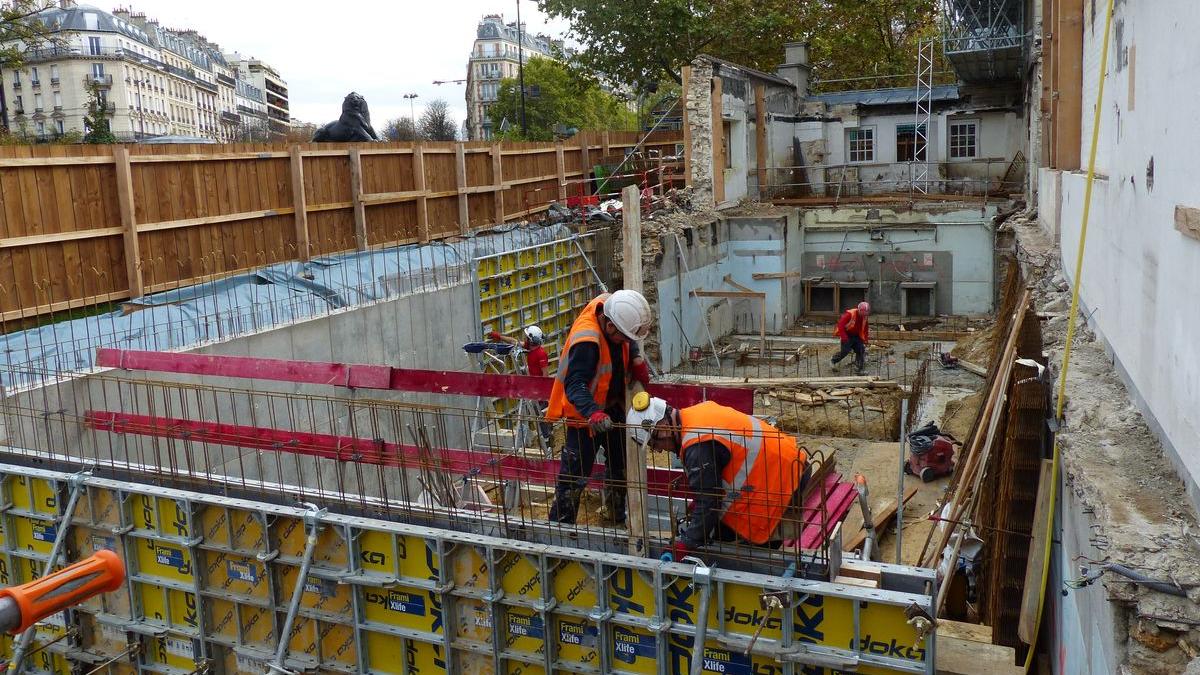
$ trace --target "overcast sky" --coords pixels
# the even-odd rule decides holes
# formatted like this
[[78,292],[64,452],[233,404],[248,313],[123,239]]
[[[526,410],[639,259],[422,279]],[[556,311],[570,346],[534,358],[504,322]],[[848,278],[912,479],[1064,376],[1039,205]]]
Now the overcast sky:
[[[287,3],[250,0],[203,0],[195,3],[176,0],[134,0],[126,6],[173,28],[193,28],[228,51],[262,59],[276,68],[288,83],[291,113],[298,120],[322,124],[338,117],[343,96],[355,90],[367,99],[373,126],[380,131],[388,119],[410,115],[405,93],[417,93],[415,112],[419,118],[423,105],[436,97],[447,100],[460,127],[466,113],[463,84],[432,85],[433,80],[465,79],[467,59],[482,15],[503,12],[507,21],[515,18],[517,0],[354,0],[320,3]],[[565,23],[548,24],[532,0],[522,0],[521,11],[529,32],[545,32],[559,37],[567,31]],[[108,12],[118,6],[91,0]]]

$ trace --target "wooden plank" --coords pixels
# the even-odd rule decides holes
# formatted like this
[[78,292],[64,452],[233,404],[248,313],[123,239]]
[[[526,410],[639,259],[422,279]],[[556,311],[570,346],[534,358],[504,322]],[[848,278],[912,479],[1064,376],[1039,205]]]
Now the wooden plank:
[[724,173],[726,161],[724,143],[722,101],[722,78],[713,76],[712,95],[712,156],[713,196],[716,204],[720,204],[725,201]]
[[692,69],[689,65],[682,67],[681,72],[682,85],[681,89],[682,95],[681,105],[682,111],[682,125],[684,156],[683,167],[685,186],[692,186],[691,133],[686,102],[687,93],[692,75]]
[[[646,487],[647,483],[646,449],[634,440],[632,432],[627,429],[625,446],[626,466],[627,509],[629,533],[629,554],[636,556],[645,556],[649,554],[647,539]],[[641,261],[641,227],[640,190],[636,185],[628,185],[622,191],[623,213],[623,288],[639,292],[643,291],[643,273]],[[632,385],[626,391],[626,402],[632,401],[633,397],[641,387]]]
[[520,185],[555,180],[558,178],[558,174],[547,174],[549,175],[534,176],[506,181],[502,184],[503,189],[509,189]]
[[50,243],[55,243],[120,235],[125,231],[122,227],[103,228],[52,233],[48,234],[5,238],[0,240],[0,249],[7,248],[24,247]]
[[469,233],[470,229],[469,208],[469,199],[465,190],[468,186],[466,168],[465,149],[463,143],[457,143],[455,157],[455,183],[458,194],[458,219],[459,233],[464,235]]
[[1200,239],[1200,209],[1180,205],[1176,205],[1174,213],[1175,228],[1184,235],[1194,239]]
[[350,169],[352,202],[354,210],[355,238],[357,250],[362,251],[368,249],[368,242],[365,213],[365,207],[363,198],[361,156],[358,148],[352,148],[349,152],[349,165]]
[[565,202],[567,194],[566,191],[566,176],[564,147],[563,143],[560,141],[556,143],[556,156],[557,178],[558,186],[557,197],[560,202]]
[[354,202],[347,202],[333,202],[325,204],[311,205],[307,207],[307,212],[317,212],[354,208]]
[[310,256],[310,247],[304,181],[303,158],[298,145],[292,145],[289,150],[290,166],[290,178],[292,194],[297,257],[302,261],[307,261]]
[[602,133],[601,142],[602,161],[606,160],[610,154],[611,150],[610,141],[610,134],[608,130],[604,130]]
[[[877,536],[886,525],[892,521],[898,509],[896,502],[892,499],[874,513],[872,519],[873,526]],[[854,535],[851,539],[843,542],[843,551],[852,551],[860,549],[866,540],[867,534],[865,528]],[[917,486],[912,486],[906,492],[903,500],[906,505],[918,491]]]
[[643,284],[641,228],[640,191],[636,185],[629,185],[622,189],[623,247],[623,262],[624,288],[641,292]]
[[261,152],[237,152],[205,154],[201,153],[191,154],[170,154],[166,155],[150,154],[131,155],[131,163],[184,163],[210,161],[248,160],[263,159],[280,159],[289,157],[289,151],[263,151]]
[[412,155],[415,190],[419,195],[416,201],[418,238],[424,244],[429,241],[430,234],[428,218],[425,168],[423,146],[419,143],[414,147]]
[[115,159],[111,156],[54,157],[47,157],[0,158],[0,168],[14,168],[48,166],[68,166],[102,164],[113,164]]
[[711,290],[693,289],[689,294],[697,297],[710,297],[732,299],[760,299],[766,297],[766,292],[744,291],[721,291]]
[[1045,567],[1045,554],[1047,531],[1046,524],[1052,494],[1056,488],[1053,472],[1053,464],[1051,460],[1042,460],[1033,519],[1033,527],[1023,587],[1023,595],[1017,636],[1028,645],[1037,635],[1036,626],[1039,600],[1041,599],[1043,574]]
[[803,276],[803,273],[799,271],[792,271],[790,272],[764,273],[753,273],[752,278],[756,280],[784,279],[791,278],[799,278]]
[[424,191],[411,190],[413,191],[406,191],[379,193],[367,193],[361,195],[361,202],[365,205],[375,205],[396,203],[417,201],[426,196]]
[[493,144],[492,157],[493,179],[495,218],[495,224],[503,224],[505,220],[503,194],[502,192],[504,188],[503,183],[502,150],[500,144]]
[[291,207],[281,207],[283,208],[267,209],[186,219],[172,220],[141,224],[137,226],[137,232],[150,232],[183,228],[220,223],[241,221],[293,214],[295,210]]
[[937,632],[936,671],[940,675],[975,675],[979,673],[986,673],[990,675],[1023,675],[1025,670],[1014,665],[1015,653],[1012,648],[974,640],[961,638],[950,634],[943,635],[942,625],[949,622],[940,618]]
[[130,294],[125,290],[86,296],[72,300],[64,300],[37,307],[28,307],[7,311],[0,315],[0,321],[7,321],[34,316],[40,313],[51,313],[82,306],[96,305],[116,300],[128,298]]
[[585,137],[580,142],[582,185],[580,193],[581,196],[592,194],[592,187],[590,182],[593,169],[593,165],[590,162],[589,140]]
[[133,192],[132,175],[129,151],[126,146],[114,146],[113,150],[116,169],[117,188],[124,241],[124,247],[129,297],[136,298],[143,296],[143,282]]
[[766,120],[765,85],[760,82],[755,84],[754,92],[756,125],[755,129],[756,149],[756,164],[759,198],[765,200],[767,196],[767,156],[768,150],[767,145]]

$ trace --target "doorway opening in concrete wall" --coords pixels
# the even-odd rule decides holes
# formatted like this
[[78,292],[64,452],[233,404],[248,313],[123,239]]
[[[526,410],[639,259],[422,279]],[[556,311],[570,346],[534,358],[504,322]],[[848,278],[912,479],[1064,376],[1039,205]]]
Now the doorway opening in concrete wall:
[[901,315],[905,317],[931,317],[936,315],[936,301],[935,288],[932,282],[924,283],[919,282],[915,283],[901,283]]
[[837,308],[835,304],[835,289],[831,286],[814,286],[810,291],[810,306],[806,308],[809,313],[832,313],[836,312]]

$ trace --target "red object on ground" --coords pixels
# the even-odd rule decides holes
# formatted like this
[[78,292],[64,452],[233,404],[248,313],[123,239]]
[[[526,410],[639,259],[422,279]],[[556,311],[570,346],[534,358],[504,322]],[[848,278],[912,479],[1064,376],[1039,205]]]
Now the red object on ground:
[[[814,549],[821,548],[836,526],[845,519],[857,497],[854,482],[842,482],[842,474],[828,473],[821,486],[810,491],[803,505],[802,514],[805,524],[799,541],[793,540],[786,541],[783,547],[786,551],[799,545],[803,549]],[[823,503],[821,493],[825,494]]]
[[954,470],[954,444],[951,438],[944,435],[939,435],[934,440],[930,448],[923,452],[911,452],[905,463],[905,472],[915,476],[919,476],[924,482],[929,482],[937,478],[951,474]]
[[[138,371],[175,373],[327,385],[352,388],[377,389],[455,395],[523,399],[535,401],[549,400],[553,378],[522,375],[502,375],[467,372],[392,368],[388,366],[230,356],[99,348],[97,352],[97,365]],[[748,414],[753,412],[754,389],[673,384],[653,384],[647,389],[652,395],[665,399],[675,407],[686,407],[709,399]]]
[[[422,461],[417,446],[386,442],[381,440],[343,436],[118,412],[89,410],[85,414],[85,427],[113,433],[177,439],[195,442],[298,454],[350,462],[395,467],[419,467]],[[553,485],[557,480],[559,461],[460,449],[434,448],[445,471],[461,475],[478,475],[486,478],[515,479],[543,485]],[[671,483],[684,475],[682,471],[650,467],[647,474],[650,494],[691,497],[691,491],[667,488]],[[594,487],[603,487],[604,465],[593,466],[591,481]]]

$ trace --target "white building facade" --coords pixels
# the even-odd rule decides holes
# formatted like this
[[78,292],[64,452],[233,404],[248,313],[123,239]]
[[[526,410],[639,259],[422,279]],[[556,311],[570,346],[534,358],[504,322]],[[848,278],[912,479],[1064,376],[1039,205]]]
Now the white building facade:
[[530,35],[524,31],[524,23],[520,27],[514,22],[505,23],[503,15],[487,15],[481,20],[468,62],[466,83],[467,129],[470,140],[486,140],[492,137],[493,131],[490,116],[490,107],[497,99],[501,79],[518,77],[522,56],[526,62],[533,56],[554,58],[556,50],[561,50],[563,43],[540,34]]

